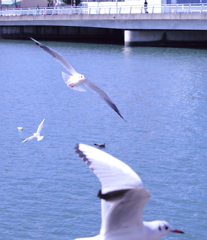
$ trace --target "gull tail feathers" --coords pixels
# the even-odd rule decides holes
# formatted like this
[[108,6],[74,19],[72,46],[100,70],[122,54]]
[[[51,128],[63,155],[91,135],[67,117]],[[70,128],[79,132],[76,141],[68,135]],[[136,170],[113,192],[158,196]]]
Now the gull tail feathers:
[[[71,87],[73,89],[81,92],[85,92],[87,90],[81,85],[77,86]],[[70,87],[70,86],[69,85],[69,87]]]
[[44,137],[45,136],[39,136],[38,138],[37,136],[37,141],[41,141]]
[[87,90],[82,86],[84,85],[80,85],[76,86],[72,85],[72,81],[71,77],[73,76],[67,74],[63,72],[62,73],[62,77],[67,86],[74,90],[81,91],[79,92],[84,92]]
[[64,81],[66,84],[67,86],[68,81],[71,76],[72,75],[67,74],[64,72],[62,72],[62,77]]

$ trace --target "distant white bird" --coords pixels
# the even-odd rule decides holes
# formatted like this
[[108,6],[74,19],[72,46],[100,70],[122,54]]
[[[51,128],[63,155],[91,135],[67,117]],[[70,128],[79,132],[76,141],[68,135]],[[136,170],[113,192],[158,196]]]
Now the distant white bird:
[[43,127],[44,121],[45,123],[45,117],[39,125],[37,129],[36,133],[35,133],[31,136],[22,141],[22,143],[29,141],[35,138],[37,138],[37,141],[39,141],[43,139],[44,137],[45,136],[40,136],[41,131]]
[[150,197],[150,193],[143,187],[142,179],[126,164],[110,155],[96,148],[82,144],[77,144],[75,148],[77,153],[95,174],[99,179],[102,185],[102,189],[99,191],[98,195],[101,199],[102,222],[100,234],[94,237],[88,238],[80,238],[79,240],[121,240],[158,240],[162,237],[172,232],[179,233],[185,233],[180,230],[175,229],[165,221],[158,221],[160,220],[149,222],[143,221],[142,216],[143,209],[145,205]]
[[97,86],[88,80],[86,79],[84,75],[78,73],[70,63],[60,54],[54,50],[46,46],[32,38],[29,38],[33,41],[40,47],[45,51],[48,53],[66,69],[68,70],[71,75],[65,74],[67,73],[62,72],[62,77],[67,86],[71,88],[72,89],[79,91],[86,91],[86,90],[83,85],[84,84],[88,87],[94,91],[111,107],[119,116],[125,120],[116,106],[105,92]]
[[18,132],[22,132],[23,131],[23,127],[17,127],[18,131]]
[[100,148],[105,148],[105,143],[100,144],[94,143],[94,145]]

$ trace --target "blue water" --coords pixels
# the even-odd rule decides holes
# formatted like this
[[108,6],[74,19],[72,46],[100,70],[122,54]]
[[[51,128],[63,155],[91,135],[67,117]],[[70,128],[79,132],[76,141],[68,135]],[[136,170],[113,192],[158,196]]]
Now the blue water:
[[[78,71],[105,90],[114,101],[127,122],[123,121],[111,108],[92,91],[78,92],[67,88],[61,77],[61,71],[66,71],[56,61],[31,41],[0,40],[0,117],[0,222],[0,239],[9,240],[37,239],[42,240],[68,240],[80,237],[94,236],[100,232],[100,201],[96,196],[100,186],[99,181],[75,153],[74,146],[79,142],[91,145],[106,142],[105,151],[125,162],[137,172],[152,195],[144,211],[144,220],[167,220],[176,228],[186,231],[184,235],[172,234],[162,238],[168,240],[205,240],[207,233],[207,183],[206,179],[207,161],[207,51],[191,49],[151,48],[134,47],[126,48],[122,46],[91,44],[43,42],[64,55]],[[43,118],[47,118],[42,133],[46,137],[41,141],[20,142],[33,133]],[[22,134],[17,131],[18,125],[24,128]]]

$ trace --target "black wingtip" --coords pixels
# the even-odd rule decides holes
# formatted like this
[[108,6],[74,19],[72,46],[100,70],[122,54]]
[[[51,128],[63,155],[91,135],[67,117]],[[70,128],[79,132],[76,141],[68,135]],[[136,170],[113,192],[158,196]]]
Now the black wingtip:
[[42,47],[43,45],[39,42],[31,37],[30,38],[37,46]]
[[121,114],[119,110],[114,103],[111,102],[110,104],[106,99],[106,101],[109,105],[110,106],[111,106],[114,111],[125,121],[127,121],[125,119]]
[[120,114],[121,118],[126,122],[128,121]]
[[77,143],[74,148],[76,151],[75,151],[77,154],[77,150],[79,149],[79,144]]
[[34,40],[32,37],[28,37],[31,38],[29,39],[35,42],[35,38]]
[[[125,118],[120,114],[120,112],[115,110],[120,117],[126,122],[127,122]],[[117,108],[117,110],[118,110],[118,109]]]
[[78,156],[82,158],[86,157],[83,153],[79,148],[79,145],[81,144],[76,144],[75,147],[75,151],[78,155]]
[[91,163],[85,154],[81,151],[79,147],[80,145],[81,144],[76,144],[75,148],[75,152],[77,153],[80,158],[82,158],[82,160],[92,169],[90,170],[94,170],[90,167]]

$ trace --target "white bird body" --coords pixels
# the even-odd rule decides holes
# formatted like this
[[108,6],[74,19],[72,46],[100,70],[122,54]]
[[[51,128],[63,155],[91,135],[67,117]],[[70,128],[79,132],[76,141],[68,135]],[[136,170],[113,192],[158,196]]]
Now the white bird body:
[[44,121],[45,123],[45,117],[39,125],[36,132],[34,133],[33,134],[33,135],[29,137],[22,141],[22,143],[29,141],[35,138],[38,140],[36,141],[39,141],[43,139],[45,137],[40,135],[43,127]]
[[18,131],[18,132],[22,132],[23,131],[23,127],[17,127]]
[[67,73],[62,72],[62,75],[63,79],[67,86],[75,90],[80,91],[86,91],[83,85],[84,84],[89,88],[95,92],[112,108],[119,116],[125,120],[114,103],[113,102],[105,92],[93,83],[86,79],[84,75],[78,73],[70,63],[60,54],[56,51],[46,46],[32,38],[29,38],[33,41],[40,47],[49,54],[65,68],[71,75],[65,74]]
[[86,163],[99,179],[101,183],[102,187],[98,194],[101,199],[101,209],[102,221],[100,234],[91,238],[80,238],[76,240],[84,239],[85,240],[140,240],[158,240],[165,235],[169,234],[171,232],[183,233],[182,231],[174,229],[165,221],[155,221],[149,222],[143,221],[142,216],[143,209],[145,205],[150,197],[150,193],[143,187],[142,179],[126,164],[110,155],[96,148],[82,144],[77,144],[75,149],[78,154]]
[[78,73],[72,74],[74,75],[69,75],[63,72],[62,71],[62,75],[63,79],[67,86],[71,88],[72,89],[79,91],[86,91],[83,85],[86,82],[86,78],[82,75]]
[[73,75],[68,78],[67,82],[67,86],[71,87],[72,88],[76,86],[78,86],[84,83],[85,81],[85,77],[82,75],[78,73],[77,73]]

